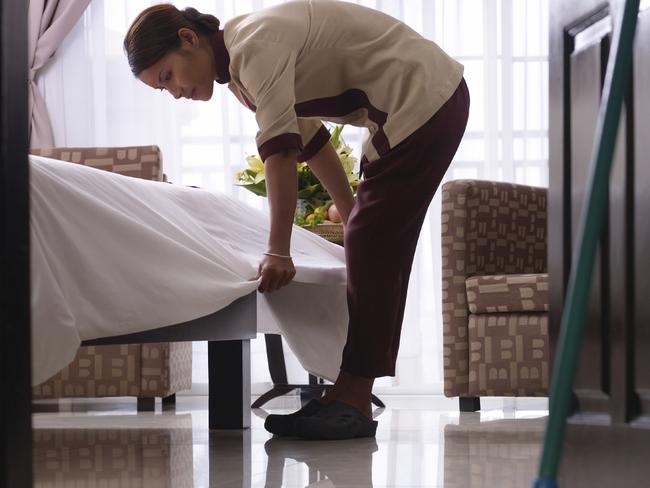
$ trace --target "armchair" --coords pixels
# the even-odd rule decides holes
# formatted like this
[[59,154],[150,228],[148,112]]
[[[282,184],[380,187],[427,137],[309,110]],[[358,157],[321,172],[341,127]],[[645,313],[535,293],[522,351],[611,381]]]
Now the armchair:
[[507,183],[473,180],[457,180],[444,183],[442,191],[442,292],[443,324],[444,392],[447,397],[460,397],[460,411],[475,411],[480,409],[480,396],[547,396],[549,383],[548,305],[548,282],[546,249],[547,207],[547,189]]
[[[192,388],[192,342],[168,343],[87,346],[81,347],[72,363],[44,383],[33,387],[33,400],[68,397],[136,396],[139,411],[155,410],[155,397],[162,397],[164,405],[174,404],[176,391]],[[29,153],[90,166],[130,176],[164,182],[160,149],[156,146],[140,146],[142,147],[32,149]]]

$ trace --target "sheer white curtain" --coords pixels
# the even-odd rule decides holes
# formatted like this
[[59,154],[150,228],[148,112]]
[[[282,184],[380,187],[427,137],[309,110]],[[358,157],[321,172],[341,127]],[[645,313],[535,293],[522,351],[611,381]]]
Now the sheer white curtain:
[[[136,14],[156,0],[94,0],[56,55],[57,59],[42,73],[38,84],[48,104],[56,145],[103,146],[157,144],[162,148],[165,172],[173,183],[199,186],[224,192],[262,209],[266,201],[232,185],[235,172],[245,164],[244,156],[255,153],[254,135],[257,129],[253,114],[239,105],[226,88],[216,87],[213,99],[205,104],[173,99],[169,95],[152,90],[132,77],[122,50],[123,35]],[[480,178],[547,186],[547,34],[548,0],[358,0],[360,4],[383,11],[402,20],[447,51],[465,66],[465,75],[471,94],[471,113],[465,137],[445,179]],[[440,301],[440,195],[436,194],[422,232],[413,267],[396,376],[377,380],[377,393],[442,393],[442,335]],[[223,22],[234,16],[280,2],[271,0],[194,0],[186,4],[219,17]],[[254,392],[260,393],[270,386],[263,339],[252,344]],[[194,392],[206,392],[207,365],[205,344],[194,343]],[[286,348],[290,382],[306,382],[307,376]],[[348,127],[343,133],[359,157],[363,130]]]

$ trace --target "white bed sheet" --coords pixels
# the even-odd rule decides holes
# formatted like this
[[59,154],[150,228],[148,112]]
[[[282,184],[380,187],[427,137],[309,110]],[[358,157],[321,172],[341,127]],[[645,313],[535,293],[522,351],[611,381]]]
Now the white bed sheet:
[[[32,358],[32,385],[42,383],[72,361],[82,340],[132,333],[184,322],[213,313],[256,289],[259,281],[248,281],[254,277],[267,240],[269,223],[265,213],[222,194],[200,189],[127,177],[86,166],[30,155]],[[331,380],[337,377],[347,330],[346,275],[343,249],[303,229],[294,226],[292,248],[297,274],[290,285],[276,292],[258,295],[258,332],[280,332],[307,371]]]

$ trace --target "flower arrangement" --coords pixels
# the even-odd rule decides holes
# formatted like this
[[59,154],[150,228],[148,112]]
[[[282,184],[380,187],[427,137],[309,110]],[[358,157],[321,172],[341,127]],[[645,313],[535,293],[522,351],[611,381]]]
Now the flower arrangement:
[[[327,191],[305,162],[298,162],[297,166],[298,176],[298,200],[294,220],[294,224],[305,227],[318,225],[327,221],[340,222],[340,216],[333,206],[333,202]],[[248,167],[235,173],[236,185],[244,188],[260,196],[267,196],[265,177],[265,165],[257,154],[246,157]],[[344,125],[338,125],[332,130],[330,140],[336,151],[347,176],[352,191],[354,195],[359,184],[359,179],[354,170],[358,158],[351,156],[352,148],[346,144],[341,135]]]

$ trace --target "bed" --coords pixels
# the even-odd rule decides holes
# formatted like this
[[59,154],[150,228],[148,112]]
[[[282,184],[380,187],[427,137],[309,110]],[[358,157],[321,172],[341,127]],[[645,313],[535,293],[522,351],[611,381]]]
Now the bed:
[[223,194],[197,188],[139,179],[34,155],[30,157],[32,324],[32,384],[38,384],[71,361],[79,345],[207,340],[209,361],[209,424],[211,429],[244,428],[250,425],[250,340],[258,333],[282,333],[305,370],[323,378],[335,380],[347,329],[344,250],[303,229],[294,228],[292,247],[297,273],[293,283],[277,292],[262,295],[256,292],[258,281],[253,281],[268,233],[268,215]]

